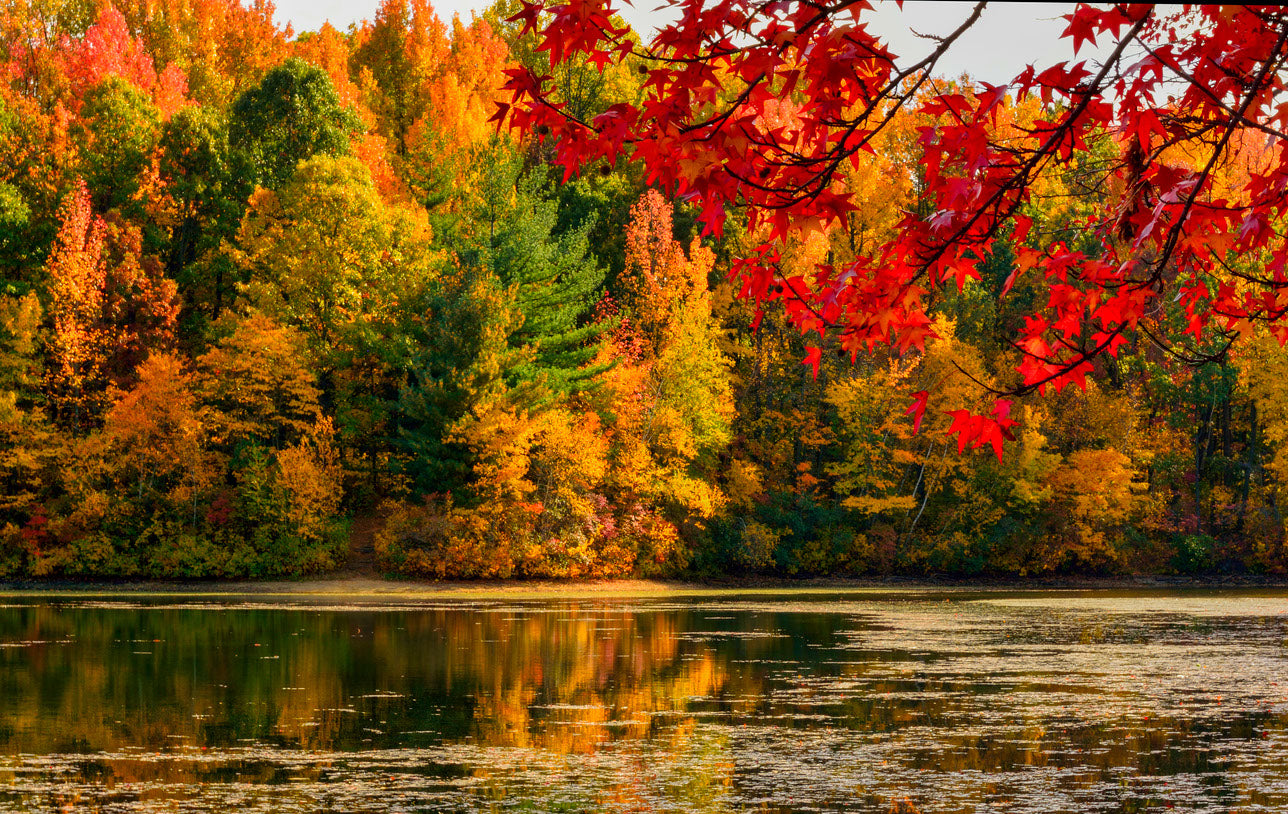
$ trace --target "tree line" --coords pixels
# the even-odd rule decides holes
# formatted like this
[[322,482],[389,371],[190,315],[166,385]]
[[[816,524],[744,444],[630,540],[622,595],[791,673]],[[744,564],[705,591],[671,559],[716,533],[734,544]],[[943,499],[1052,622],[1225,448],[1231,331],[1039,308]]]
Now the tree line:
[[[1068,573],[1278,571],[1288,564],[1278,497],[1288,431],[1288,356],[1270,335],[1251,328],[1243,351],[1191,368],[1134,339],[1105,364],[1104,378],[1012,402],[1010,454],[959,448],[987,390],[1012,387],[1022,354],[1007,338],[1048,289],[1015,271],[1028,261],[1032,237],[1004,234],[978,275],[1012,293],[1001,301],[979,284],[917,292],[927,322],[906,343],[862,348],[802,333],[800,317],[747,297],[746,286],[780,284],[738,273],[770,227],[731,207],[720,236],[699,238],[704,211],[622,156],[566,174],[557,162],[570,143],[540,133],[514,138],[491,121],[515,65],[556,77],[560,109],[588,121],[643,98],[651,71],[641,62],[603,66],[588,56],[552,62],[504,0],[470,21],[442,22],[424,0],[384,0],[373,22],[297,34],[273,25],[271,4],[233,0],[25,0],[0,11],[0,269],[0,575],[200,577],[265,576],[328,571],[346,558],[353,522],[375,519],[375,549],[383,569],[433,578],[582,577],[671,574]],[[809,281],[814,268],[864,255],[927,203],[926,131],[934,112],[894,115],[866,154],[839,170],[862,203],[837,223],[796,231],[774,250],[783,279]],[[1078,219],[1098,202],[1097,161],[1117,156],[1123,145],[1102,131],[1087,161],[1042,178],[1042,194],[1025,204],[1035,234],[1058,234],[1081,251]],[[1050,112],[1041,102],[1007,100],[988,127],[1001,139]],[[790,97],[764,114],[770,126],[789,133],[801,116]],[[1265,153],[1265,141],[1239,142],[1245,164]],[[1240,162],[1222,164],[1224,183],[1239,183]]]

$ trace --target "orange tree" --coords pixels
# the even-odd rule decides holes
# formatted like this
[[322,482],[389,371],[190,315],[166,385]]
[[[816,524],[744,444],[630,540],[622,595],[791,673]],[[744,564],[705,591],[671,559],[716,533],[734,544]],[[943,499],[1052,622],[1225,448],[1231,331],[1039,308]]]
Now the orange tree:
[[[561,103],[550,78],[523,66],[507,70],[510,98],[495,120],[547,140],[570,176],[588,164],[625,158],[643,165],[648,181],[699,207],[705,232],[719,234],[730,208],[743,208],[759,244],[731,265],[743,298],[781,305],[798,328],[817,337],[804,361],[815,368],[824,349],[853,356],[885,344],[903,353],[935,338],[928,304],[945,287],[987,286],[992,297],[1005,298],[1021,276],[1032,296],[1010,339],[1019,360],[1010,380],[993,386],[993,403],[951,414],[959,449],[991,447],[999,456],[1013,426],[1010,398],[1079,384],[1126,345],[1150,341],[1187,364],[1215,360],[1261,322],[1282,342],[1288,339],[1288,248],[1282,233],[1288,170],[1285,148],[1288,13],[1278,7],[1224,6],[1078,5],[1064,16],[1075,50],[1090,42],[1106,50],[1103,62],[1061,62],[1041,71],[1030,66],[1009,85],[942,85],[933,79],[937,63],[981,16],[982,2],[920,62],[902,63],[864,24],[869,4],[856,0],[817,2],[742,0],[667,0],[671,18],[645,46],[615,17],[609,0],[526,1],[515,16],[555,65],[574,59],[605,66],[632,64],[645,79],[637,103],[616,103],[592,118],[579,118]],[[848,167],[859,167],[890,122],[908,113],[919,114],[920,198],[886,239],[852,260],[787,271],[779,261],[789,237],[828,227],[856,211],[863,193],[846,179]],[[1043,186],[1076,170],[1098,194],[1074,226],[1077,241],[1034,227],[1034,206]],[[1005,279],[981,273],[1004,244],[1016,257]],[[919,393],[908,411],[919,426],[928,395]],[[1015,108],[1037,104],[1036,116],[1013,117]]]

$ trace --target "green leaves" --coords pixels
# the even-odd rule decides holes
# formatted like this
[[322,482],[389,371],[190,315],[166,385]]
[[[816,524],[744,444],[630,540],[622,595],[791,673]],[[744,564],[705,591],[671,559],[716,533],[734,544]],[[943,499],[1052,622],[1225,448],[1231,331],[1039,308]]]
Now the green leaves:
[[79,170],[91,190],[96,210],[101,212],[131,204],[139,187],[141,176],[159,139],[160,119],[159,113],[148,98],[133,85],[117,75],[110,75],[86,92],[79,122],[73,129],[72,136],[79,150]]
[[588,232],[592,224],[584,221],[562,232],[556,231],[559,217],[558,200],[541,169],[521,175],[522,157],[508,145],[497,142],[479,157],[488,170],[482,174],[478,197],[468,201],[473,228],[461,249],[462,262],[490,272],[510,291],[523,322],[508,341],[515,347],[530,345],[536,351],[532,360],[513,372],[518,379],[538,383],[548,394],[543,403],[592,387],[606,366],[591,364],[612,321],[596,322],[592,313],[603,292],[606,272],[590,252]]
[[319,154],[337,156],[349,153],[351,136],[360,131],[360,122],[352,112],[343,108],[330,80],[322,70],[292,57],[268,73],[258,86],[243,93],[231,107],[230,140],[234,147],[245,152],[251,161],[257,181],[267,188],[276,189],[293,173],[298,162]]

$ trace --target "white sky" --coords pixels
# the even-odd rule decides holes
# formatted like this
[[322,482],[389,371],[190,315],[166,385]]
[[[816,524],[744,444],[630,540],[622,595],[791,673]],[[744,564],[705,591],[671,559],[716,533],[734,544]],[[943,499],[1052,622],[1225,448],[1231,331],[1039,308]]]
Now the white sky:
[[[967,71],[975,78],[997,84],[1009,81],[1031,62],[1044,66],[1073,57],[1071,41],[1058,39],[1066,24],[1059,16],[1071,12],[1073,4],[1015,3],[995,3],[986,8],[979,22],[960,39],[941,64],[941,73],[952,77]],[[891,49],[903,58],[919,58],[929,52],[935,43],[915,37],[912,32],[943,35],[952,31],[971,13],[973,3],[906,1],[901,11],[891,0],[879,0],[874,11],[864,14],[870,31],[884,36]],[[359,20],[372,18],[379,0],[276,0],[276,17],[279,24],[291,23],[296,32],[318,29],[325,20],[342,31]],[[433,7],[445,21],[458,13],[464,19],[488,6],[491,0],[437,0]],[[638,0],[640,9],[623,6],[623,16],[637,27],[647,26],[659,16],[649,11],[657,0]],[[1084,46],[1078,58],[1095,57],[1096,51]]]

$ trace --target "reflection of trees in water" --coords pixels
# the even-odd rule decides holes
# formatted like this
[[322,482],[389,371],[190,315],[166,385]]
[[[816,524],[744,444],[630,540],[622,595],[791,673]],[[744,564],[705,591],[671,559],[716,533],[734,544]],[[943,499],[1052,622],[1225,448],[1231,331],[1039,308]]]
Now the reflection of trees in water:
[[[576,761],[610,742],[649,738],[651,748],[621,752],[585,791],[587,806],[607,799],[643,812],[658,793],[659,773],[700,764],[704,771],[660,784],[672,798],[679,794],[703,810],[719,810],[716,800],[733,776],[726,743],[710,732],[694,736],[694,723],[652,713],[683,710],[687,697],[719,695],[727,678],[727,657],[716,648],[677,637],[686,623],[681,614],[592,613],[364,612],[148,610],[30,607],[0,616],[0,642],[43,641],[50,643],[0,649],[0,686],[9,701],[0,743],[9,754],[81,753],[87,756],[65,771],[77,784],[180,788],[222,783],[264,784],[323,780],[335,758],[283,768],[277,748],[344,751],[407,745],[433,745],[462,741],[515,750],[514,763],[480,763],[466,770],[481,784],[476,793],[513,794],[509,775],[531,750],[570,756],[564,792],[577,786]],[[225,760],[189,759],[181,747],[210,748],[224,755]],[[165,759],[122,755],[132,747],[166,751]],[[247,740],[275,748],[248,751]]]
[[342,669],[318,669],[318,665],[341,667],[349,655],[348,642],[339,637],[300,634],[319,621],[306,614],[185,610],[152,611],[33,607],[10,610],[0,617],[0,638],[7,642],[43,640],[49,643],[0,649],[0,693],[14,704],[5,716],[12,729],[2,746],[8,751],[39,753],[108,750],[125,745],[159,749],[183,745],[216,746],[231,744],[241,738],[269,736],[287,715],[309,706],[310,701],[291,697],[306,694],[311,700],[341,695]]
[[602,612],[572,616],[543,613],[503,614],[444,610],[390,613],[180,609],[154,610],[33,607],[9,610],[0,620],[0,641],[43,641],[47,643],[0,649],[0,690],[8,701],[0,743],[10,753],[88,752],[122,747],[229,746],[248,740],[313,749],[344,749],[453,741],[468,736],[495,745],[586,752],[605,740],[650,734],[653,712],[682,708],[685,697],[717,694],[728,672],[713,649],[681,644],[675,615]]

